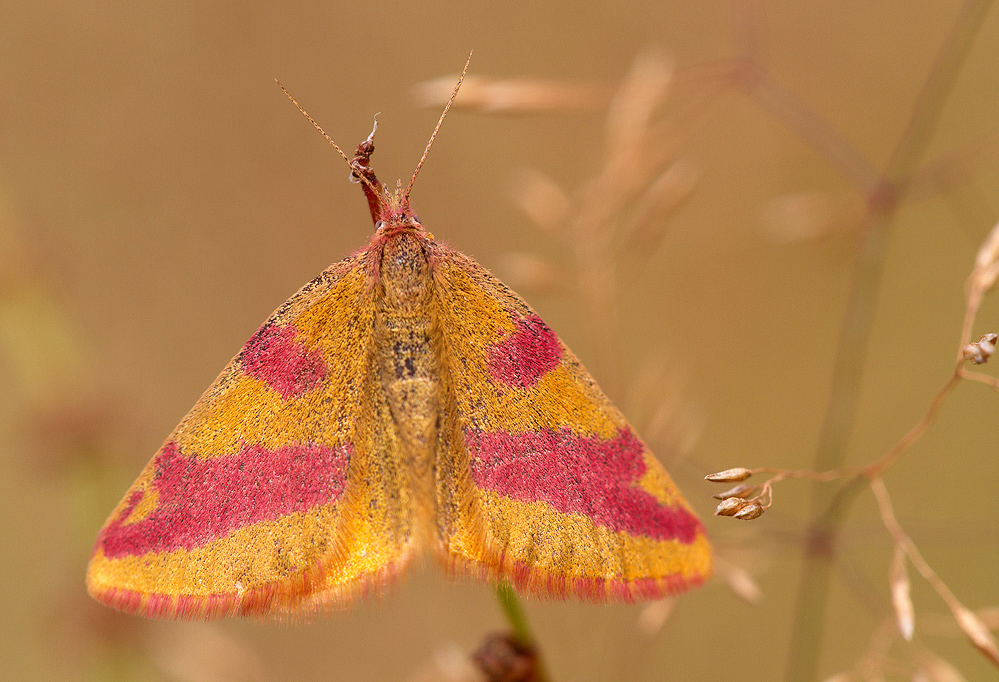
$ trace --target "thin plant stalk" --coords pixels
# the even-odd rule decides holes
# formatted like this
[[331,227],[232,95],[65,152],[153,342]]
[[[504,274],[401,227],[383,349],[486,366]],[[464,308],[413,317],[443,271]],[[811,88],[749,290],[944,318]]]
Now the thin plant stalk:
[[535,669],[533,682],[550,682],[540,649],[534,637],[525,614],[516,593],[508,584],[502,583],[496,585],[496,595],[513,635],[520,645],[533,652],[535,659]]
[[[869,196],[870,222],[862,238],[851,300],[844,319],[829,401],[815,461],[817,471],[841,467],[846,454],[846,444],[856,415],[863,364],[880,286],[889,231],[899,197],[903,194],[909,178],[924,153],[939,120],[940,113],[973,42],[992,4],[991,0],[969,0],[962,9],[950,37],[944,44],[914,108],[912,117],[886,169],[881,190]],[[832,553],[840,523],[856,496],[858,485],[855,479],[837,492],[816,488],[813,499],[813,519],[806,543],[805,564],[800,584],[785,678],[790,682],[816,679],[825,617]]]

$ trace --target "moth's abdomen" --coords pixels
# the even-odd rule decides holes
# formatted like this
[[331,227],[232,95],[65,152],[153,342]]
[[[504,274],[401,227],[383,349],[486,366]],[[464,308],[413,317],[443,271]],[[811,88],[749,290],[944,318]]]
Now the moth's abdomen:
[[436,516],[435,473],[434,468],[440,395],[438,350],[436,344],[435,316],[431,314],[431,273],[419,237],[403,233],[388,239],[383,249],[379,277],[380,303],[375,323],[376,355],[379,372],[401,443],[408,490],[415,516],[413,526],[423,542],[433,541],[432,530]]

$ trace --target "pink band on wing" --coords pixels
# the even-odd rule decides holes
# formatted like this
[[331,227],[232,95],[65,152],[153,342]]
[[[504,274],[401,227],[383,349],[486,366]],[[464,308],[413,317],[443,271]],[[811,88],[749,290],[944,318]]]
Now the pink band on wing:
[[513,312],[516,328],[514,332],[490,348],[488,354],[488,369],[493,379],[513,387],[524,389],[534,387],[542,376],[559,365],[564,350],[556,334],[535,314],[520,319],[517,314]]
[[694,541],[701,527],[699,520],[684,507],[665,505],[636,484],[646,470],[643,443],[627,429],[620,429],[617,437],[607,440],[575,434],[567,428],[520,433],[465,431],[466,442],[472,458],[472,471],[475,482],[481,488],[492,490],[518,501],[543,501],[559,512],[583,514],[599,526],[661,541],[674,539],[687,544]]
[[182,549],[195,549],[249,524],[276,519],[294,512],[304,512],[316,506],[335,503],[343,492],[351,449],[348,445],[335,448],[313,444],[292,445],[270,450],[257,445],[246,445],[235,455],[207,458],[181,454],[176,442],[170,441],[159,451],[153,464],[156,470],[152,485],[158,494],[156,507],[146,516],[133,523],[124,523],[146,493],[140,490],[133,492],[121,513],[102,532],[96,544],[108,558]]
[[281,326],[266,324],[258,330],[245,345],[240,355],[240,363],[245,374],[265,382],[286,400],[292,397],[297,397],[317,387],[328,374],[328,368],[321,350],[315,348],[308,350],[302,344],[295,341],[298,331],[293,325]]

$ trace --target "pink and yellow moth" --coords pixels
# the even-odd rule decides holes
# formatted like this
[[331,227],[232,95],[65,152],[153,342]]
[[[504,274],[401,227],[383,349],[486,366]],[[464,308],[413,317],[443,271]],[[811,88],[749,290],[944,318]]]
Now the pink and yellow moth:
[[165,442],[100,530],[87,573],[88,591],[101,602],[129,613],[156,618],[207,618],[311,612],[335,607],[392,581],[421,551],[432,550],[450,573],[507,582],[529,594],[603,602],[655,599],[701,584],[711,573],[711,551],[703,528],[664,469],[572,353],[521,298],[472,259],[435,241],[410,209],[409,194],[423,159],[405,191],[388,192],[368,165],[374,148],[370,136],[349,162],[367,197],[376,229],[366,248],[332,265],[283,304],[248,341]]

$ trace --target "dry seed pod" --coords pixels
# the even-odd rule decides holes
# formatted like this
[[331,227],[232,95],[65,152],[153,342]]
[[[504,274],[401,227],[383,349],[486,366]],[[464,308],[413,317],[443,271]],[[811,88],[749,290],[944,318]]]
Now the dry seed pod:
[[970,360],[974,364],[985,364],[994,353],[996,348],[997,334],[993,333],[989,333],[982,336],[978,342],[966,345],[962,350],[963,355],[966,360]]
[[562,293],[567,289],[563,284],[568,278],[557,266],[548,260],[529,253],[517,252],[506,252],[500,256],[500,270],[504,275],[505,280],[518,289],[530,291],[537,294],[546,295]]
[[763,593],[755,579],[745,568],[734,564],[720,562],[718,568],[721,576],[736,595],[751,605],[759,605],[763,598]]
[[990,232],[982,244],[977,254],[974,268],[969,278],[968,284],[973,289],[977,289],[981,294],[991,289],[999,278],[999,223]]
[[816,191],[804,191],[776,197],[770,201],[762,216],[763,228],[770,239],[779,244],[787,244],[810,240],[817,240],[830,234],[837,227],[836,204],[828,194]]
[[995,225],[981,245],[976,256],[976,269],[981,270],[987,268],[999,260],[999,224]]
[[914,657],[917,671],[913,678],[914,682],[918,680],[926,680],[926,682],[966,682],[966,678],[950,663],[946,660],[925,649],[917,650]]
[[[597,109],[604,105],[609,98],[608,88],[600,84],[585,82],[551,81],[532,79],[497,79],[469,76],[464,81],[460,97],[455,100],[455,107],[476,110],[491,114],[504,113],[539,113]],[[451,94],[455,78],[450,75],[418,84],[413,89],[414,96],[421,105],[435,108],[447,101]]]
[[857,679],[852,672],[839,672],[841,673],[836,673],[829,677],[825,678],[822,682],[856,682]]
[[529,169],[520,173],[514,181],[513,192],[517,204],[539,227],[551,230],[557,229],[565,223],[572,211],[572,201],[564,189],[550,177],[534,169]]
[[654,49],[638,56],[620,88],[615,94],[608,109],[607,122],[607,141],[609,151],[630,147],[652,123],[654,113],[666,97],[674,72],[673,64],[662,54]]
[[999,646],[990,631],[974,612],[962,606],[951,607],[953,614],[959,626],[974,646],[994,664],[999,665]]
[[752,520],[758,518],[766,510],[763,506],[755,502],[750,502],[734,514],[735,518],[743,520]]
[[648,186],[643,196],[637,200],[633,216],[622,232],[629,238],[641,238],[641,248],[647,248],[655,244],[657,239],[665,232],[669,223],[666,219],[678,206],[692,194],[697,181],[697,173],[690,165],[681,160],[672,163],[667,170]]
[[714,499],[723,500],[730,498],[746,498],[759,487],[751,484],[740,484],[724,492],[714,495]]
[[746,500],[739,498],[733,497],[724,500],[716,507],[715,514],[717,516],[733,516],[743,508],[747,504]]
[[753,472],[749,469],[742,467],[736,467],[704,476],[706,480],[713,482],[736,482],[745,480],[751,476]]
[[911,641],[914,633],[914,610],[910,594],[910,584],[907,571],[907,561],[904,549],[901,544],[896,544],[890,567],[890,584],[892,600],[899,632],[906,641]]
[[675,598],[667,598],[658,601],[654,601],[645,606],[640,613],[637,624],[638,628],[645,636],[650,637],[654,636],[661,631],[675,608],[677,601]]

